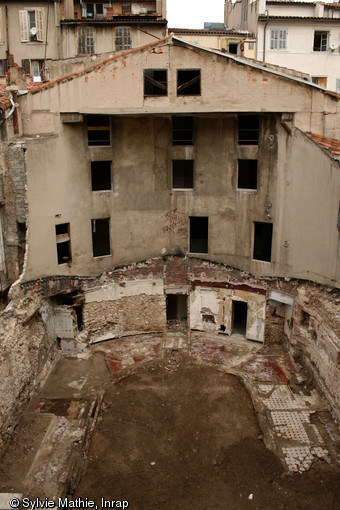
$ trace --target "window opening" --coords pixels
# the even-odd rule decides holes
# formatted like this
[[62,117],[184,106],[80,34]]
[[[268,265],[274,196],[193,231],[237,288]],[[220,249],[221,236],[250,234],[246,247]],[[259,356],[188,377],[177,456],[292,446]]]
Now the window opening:
[[287,30],[281,29],[273,29],[271,30],[270,49],[277,50],[286,50],[287,48]]
[[327,87],[327,77],[319,77],[313,76],[312,79],[312,83],[313,83],[325,88]]
[[157,69],[144,69],[144,97],[149,96],[167,96],[167,70]]
[[95,161],[91,163],[91,175],[92,191],[112,191],[111,176],[111,161]]
[[99,257],[103,256],[110,255],[110,218],[106,218],[102,219],[91,219],[92,227],[92,233],[93,255],[95,257]]
[[328,41],[328,32],[315,31],[314,36],[313,51],[327,51]]
[[177,77],[177,96],[186,95],[201,95],[201,79],[200,70],[178,70]]
[[57,247],[57,251],[58,265],[68,263],[72,261],[71,257],[70,234],[70,226],[69,222],[64,224],[55,225],[56,239]]
[[250,115],[246,114],[244,115],[239,115],[238,138],[238,145],[258,145],[259,139],[259,115]]
[[193,164],[193,160],[172,160],[172,172],[173,170],[172,179],[172,189],[193,189],[193,172],[194,168]]
[[238,159],[238,176],[237,189],[257,190],[257,167],[258,163],[257,160],[246,159]]
[[87,119],[88,129],[88,146],[110,146],[110,117],[107,115],[88,115]]
[[229,43],[229,53],[238,55],[238,44],[236,43]]
[[254,229],[254,249],[253,258],[257,260],[267,261],[270,262],[271,260],[272,242],[272,238],[273,224],[271,223],[255,222]]
[[194,117],[190,116],[173,116],[172,119],[172,136],[173,142],[172,140],[173,145],[194,145]]
[[190,217],[190,253],[208,253],[208,217]]
[[234,327],[233,329],[233,333],[237,333],[241,335],[246,335],[247,315],[247,304],[246,302],[236,301],[232,301],[233,305],[233,323]]
[[119,27],[115,29],[115,47],[116,51],[119,51],[132,48],[131,47],[131,29],[128,27]]
[[94,52],[94,28],[90,27],[80,27],[77,32],[78,36],[78,53],[81,54],[93,54]]
[[166,298],[166,302],[167,320],[187,320],[187,295],[181,294],[167,294]]
[[0,75],[2,75],[6,74],[7,70],[8,70],[8,66],[7,59],[0,59]]
[[42,9],[34,9],[30,10],[19,10],[19,18],[20,34],[21,42],[42,42],[44,39],[43,14]]

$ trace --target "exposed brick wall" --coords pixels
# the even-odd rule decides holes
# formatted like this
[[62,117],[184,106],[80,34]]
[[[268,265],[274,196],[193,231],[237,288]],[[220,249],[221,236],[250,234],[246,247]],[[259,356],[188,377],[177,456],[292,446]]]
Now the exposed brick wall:
[[138,295],[126,297],[118,300],[86,303],[83,308],[83,314],[84,328],[88,330],[91,335],[99,335],[108,331],[116,332],[137,331],[162,331],[166,326],[166,311],[165,296],[161,295]]

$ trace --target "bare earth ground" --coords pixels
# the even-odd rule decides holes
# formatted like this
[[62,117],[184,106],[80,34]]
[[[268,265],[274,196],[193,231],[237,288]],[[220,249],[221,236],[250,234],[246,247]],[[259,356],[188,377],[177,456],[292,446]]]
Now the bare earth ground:
[[237,377],[225,374],[213,366],[198,366],[190,360],[182,360],[177,369],[168,372],[161,367],[146,370],[110,385],[105,395],[104,409],[92,440],[87,473],[73,497],[88,497],[99,503],[102,498],[128,501],[131,509],[194,509],[198,510],[237,509],[340,509],[340,474],[321,461],[305,474],[287,475],[278,457],[266,448],[259,438],[259,429],[249,394]]
[[2,453],[0,465],[0,493],[19,493],[32,499],[47,497],[56,501],[58,496],[94,500],[101,508],[101,500],[128,500],[130,509],[239,510],[249,509],[268,510],[285,509],[340,510],[340,434],[337,423],[332,420],[326,403],[307,378],[302,369],[294,365],[283,350],[263,347],[241,339],[193,332],[189,340],[179,332],[169,332],[165,338],[156,334],[122,338],[93,346],[85,358],[63,357],[57,364],[41,391],[31,402],[19,425],[15,436]]

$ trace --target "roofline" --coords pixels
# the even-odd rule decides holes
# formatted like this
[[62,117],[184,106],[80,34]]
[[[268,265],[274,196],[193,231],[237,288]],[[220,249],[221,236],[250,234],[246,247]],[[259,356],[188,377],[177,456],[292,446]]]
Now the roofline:
[[115,55],[109,58],[99,62],[87,68],[79,70],[43,84],[35,87],[29,90],[29,93],[34,93],[39,91],[50,87],[55,84],[60,83],[81,75],[86,74],[110,62],[126,56],[130,55],[157,45],[171,39],[171,36],[167,36],[165,37],[147,44],[140,47],[130,49]]
[[81,19],[76,20],[72,19],[64,20],[60,20],[60,25],[66,25],[70,26],[75,25],[80,25],[84,24],[89,25],[123,25],[128,24],[126,25],[143,24],[162,24],[167,25],[167,20],[162,18],[160,19],[156,17],[152,18],[153,17],[143,17],[137,18],[133,18],[127,19],[129,18],[115,19],[91,19],[93,20],[85,19]]
[[300,78],[288,75],[285,73],[270,69],[263,65],[258,61],[251,60],[244,57],[241,58],[233,54],[223,52],[192,43],[183,39],[179,38],[172,34],[158,40],[139,47],[124,51],[84,69],[79,70],[30,89],[28,93],[35,93],[47,89],[56,84],[68,81],[76,77],[81,76],[101,67],[108,63],[116,60],[148,49],[171,40],[178,44],[180,46],[188,46],[196,50],[198,49],[208,53],[221,56],[222,58],[226,58],[244,66],[247,66],[277,76],[314,88],[330,96],[339,102],[340,96],[334,92],[325,90],[317,85]]
[[332,153],[319,143],[312,137],[313,132],[306,132],[297,127],[295,127],[299,132],[303,134],[306,138],[312,142],[330,158],[340,166],[340,156],[336,156],[332,154]]
[[220,30],[210,29],[198,29],[176,28],[168,28],[168,32],[180,35],[178,34],[186,34],[191,35],[189,34],[214,35],[233,35],[238,36],[249,37],[251,36],[251,32],[245,31],[241,32],[233,29]]
[[178,38],[175,35],[171,37],[176,41],[183,44],[183,43],[194,48],[198,48],[207,52],[213,53],[229,59],[241,64],[260,70],[291,80],[298,82],[304,85],[310,86],[325,93],[330,96],[339,101],[340,95],[332,91],[329,91],[317,85],[307,81],[301,78],[291,76],[283,72],[279,72],[268,68],[259,61],[255,61],[244,57],[241,58],[235,55],[230,53],[226,53],[216,50],[201,46]]
[[289,20],[293,21],[296,20],[300,22],[304,20],[308,21],[327,22],[336,22],[340,25],[340,18],[329,18],[323,17],[301,16],[275,16],[271,15],[267,16],[264,14],[260,14],[258,17],[258,21],[261,21],[266,22],[272,20],[278,21],[279,20]]

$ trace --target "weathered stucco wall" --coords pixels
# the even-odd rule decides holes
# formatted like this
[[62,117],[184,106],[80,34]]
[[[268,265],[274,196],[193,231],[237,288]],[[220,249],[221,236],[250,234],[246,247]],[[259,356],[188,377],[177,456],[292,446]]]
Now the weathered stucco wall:
[[55,355],[55,345],[48,337],[46,322],[43,320],[41,308],[42,300],[38,290],[33,290],[14,299],[0,315],[1,328],[0,351],[0,447],[2,442],[10,437],[19,419],[22,412],[35,390],[40,384],[52,363]]

